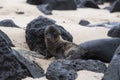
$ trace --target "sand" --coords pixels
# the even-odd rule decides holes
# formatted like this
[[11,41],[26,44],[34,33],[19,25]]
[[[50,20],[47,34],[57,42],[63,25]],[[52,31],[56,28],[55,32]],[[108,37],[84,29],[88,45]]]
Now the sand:
[[[108,28],[100,27],[95,27],[91,28],[83,26],[81,26],[78,24],[81,19],[84,19],[90,21],[92,24],[97,23],[108,22],[108,21],[112,22],[115,21],[119,22],[120,20],[120,14],[119,12],[113,13],[111,14],[108,10],[100,9],[95,9],[87,8],[74,10],[66,11],[59,11],[55,10],[53,11],[53,15],[45,15],[39,11],[35,5],[26,4],[28,3],[24,2],[27,0],[0,0],[0,7],[4,7],[2,8],[0,8],[0,20],[8,19],[12,19],[16,24],[20,26],[20,27],[25,29],[28,23],[39,16],[45,16],[54,20],[60,25],[64,27],[67,31],[71,33],[73,37],[73,42],[77,44],[79,44],[83,42],[96,39],[107,38],[107,33],[109,29]],[[16,47],[18,47],[24,49],[29,49],[26,43],[25,38],[25,30],[16,28],[8,28],[1,26],[0,29],[6,33],[10,38]],[[96,73],[89,71],[83,71],[85,70],[78,72],[79,76],[78,76],[77,80],[101,80],[101,79],[103,75],[102,73]],[[45,60],[39,59],[38,62],[39,63],[46,69],[48,65],[51,61],[49,60]],[[23,80],[46,80],[45,78],[35,79],[31,78],[27,78]],[[21,11],[25,13],[23,14],[16,14],[16,12],[18,12]],[[99,7],[103,8],[110,4],[106,4],[102,6]]]
[[[88,71],[82,70],[84,71],[79,71],[78,73],[79,75],[77,79],[75,80],[101,80],[103,75],[102,73],[97,73],[89,71]],[[22,80],[47,80],[45,77],[37,79],[38,78],[34,79],[29,77],[25,79]]]

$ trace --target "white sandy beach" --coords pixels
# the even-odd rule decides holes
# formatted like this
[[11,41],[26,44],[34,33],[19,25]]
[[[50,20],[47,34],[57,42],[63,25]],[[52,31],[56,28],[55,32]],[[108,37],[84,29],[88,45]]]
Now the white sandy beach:
[[[6,19],[11,19],[18,25],[22,28],[25,28],[29,22],[41,15],[52,19],[56,21],[57,23],[58,24],[64,27],[67,31],[71,33],[73,37],[73,42],[77,44],[79,44],[85,41],[92,40],[96,39],[107,38],[107,32],[109,29],[102,27],[94,27],[92,28],[81,26],[78,24],[81,19],[84,19],[89,21],[93,24],[95,23],[99,23],[111,21],[111,22],[118,21],[119,23],[120,19],[120,14],[119,12],[111,14],[108,10],[100,9],[95,9],[87,8],[74,10],[66,11],[59,11],[55,10],[53,11],[53,15],[45,15],[39,11],[35,5],[26,4],[28,3],[24,2],[27,0],[0,0],[0,7],[4,7],[0,9],[0,21]],[[0,29],[6,33],[8,35],[15,45],[17,47],[24,49],[29,49],[26,43],[25,38],[25,31],[22,29],[14,28],[10,28],[1,26]],[[102,73],[97,73],[89,71],[79,71],[78,73],[79,75],[77,79],[75,80],[101,80],[101,79],[103,75]],[[45,60],[39,59],[38,62],[45,69],[46,69],[48,65],[51,61],[49,60]],[[44,78],[36,79],[28,78],[27,78],[23,80],[47,80]],[[17,14],[15,13],[19,11],[21,11],[25,13],[26,14]],[[109,5],[107,4],[104,5],[99,7],[104,7],[105,5]]]

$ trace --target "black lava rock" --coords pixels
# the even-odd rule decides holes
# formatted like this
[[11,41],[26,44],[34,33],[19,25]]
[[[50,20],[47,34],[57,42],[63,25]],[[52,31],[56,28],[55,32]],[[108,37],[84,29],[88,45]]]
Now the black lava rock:
[[102,5],[100,4],[104,4],[104,0],[94,0],[96,3]]
[[109,65],[104,75],[102,80],[120,80],[120,74],[119,76],[120,70],[120,46],[116,49],[114,57],[113,56],[112,60]]
[[49,0],[45,3],[47,4],[39,5],[38,8],[39,10],[46,14],[52,14],[52,10],[76,10],[77,8],[76,4],[74,0]]
[[112,4],[116,1],[118,0],[110,0],[110,4]]
[[[35,78],[39,78],[45,76],[43,68],[37,64],[35,60],[36,60],[36,55],[38,57],[41,55],[38,55],[34,52],[33,51],[29,51],[18,49],[13,49],[13,50],[12,54],[16,57],[19,62],[23,64],[21,65],[25,65],[24,66],[29,72],[31,76]],[[31,55],[35,54],[34,55],[34,56]]]
[[118,0],[114,2],[109,9],[111,13],[114,12],[120,12],[120,0]]
[[107,68],[105,64],[102,62],[98,60],[85,60],[75,59],[77,60],[72,60],[70,64],[70,67],[74,69],[75,71],[86,70],[92,71],[95,72],[104,73],[105,72]]
[[49,66],[46,73],[46,78],[49,80],[75,80],[77,77],[77,73],[74,69],[70,68],[68,68],[68,66],[70,63],[70,61],[66,60],[56,60],[58,61],[53,61]]
[[14,47],[14,45],[8,36],[1,30],[0,31],[0,36],[6,41],[7,45],[12,46],[10,47]]
[[68,32],[61,26],[55,24],[55,21],[45,17],[41,16],[39,18],[35,19],[32,21],[27,25],[26,34],[26,41],[30,49],[30,50],[39,52],[41,54],[45,56],[49,55],[48,54],[46,51],[46,47],[44,39],[44,31],[46,27],[53,24],[56,25],[57,28],[60,29],[63,40],[64,39],[72,42],[73,37],[72,36],[69,32]]
[[120,25],[119,25],[117,26],[116,26],[112,28],[108,31],[107,35],[111,37],[116,37],[120,38]]
[[12,53],[12,50],[4,38],[0,35],[0,80],[22,80],[20,79],[27,77],[25,76],[30,76],[29,71],[28,70],[24,68],[24,67],[25,66],[20,63],[19,62],[16,58]]
[[52,15],[52,10],[53,9],[49,8],[49,4],[41,4],[43,5],[38,5],[37,8],[42,12],[47,15]]
[[[80,44],[78,49],[78,53],[72,55],[71,58],[72,59],[80,59],[89,60],[90,59],[95,60],[99,60],[103,62],[110,62],[113,56],[114,56],[114,52],[116,49],[120,44],[120,38],[106,38],[104,39],[100,39],[88,41],[85,42]],[[83,52],[81,49],[81,48],[84,50]]]
[[[30,52],[26,52],[22,50],[20,53],[13,49],[10,48],[12,47],[10,47],[12,43],[8,36],[3,32],[0,29],[0,80],[21,80],[21,79],[26,77],[27,76],[38,78],[44,76],[44,70],[34,62],[32,61],[33,59],[31,55],[30,57]],[[28,56],[29,54],[29,58]]]
[[105,2],[110,2],[110,3],[115,1],[117,0],[102,0]]
[[74,0],[49,0],[49,3],[53,10],[76,10],[77,8]]
[[77,6],[79,9],[81,2],[81,0],[75,0]]
[[110,0],[104,0],[104,2],[110,2]]
[[14,27],[19,28],[19,26],[14,23],[11,19],[6,19],[1,21],[0,22],[0,26],[9,27]]
[[46,78],[49,80],[75,80],[77,77],[77,71],[82,70],[88,70],[98,72],[105,72],[106,68],[105,64],[99,61],[89,60],[85,60],[87,61],[79,59],[77,60],[57,60],[52,62],[49,66],[46,73]]
[[90,22],[86,20],[81,20],[79,23],[80,25],[85,26],[89,24],[90,24]]
[[79,8],[94,8],[99,9],[99,7],[95,1],[93,0],[76,0],[77,6]]
[[17,11],[16,14],[17,14],[21,15],[25,13],[21,11]]
[[45,3],[46,0],[27,0],[27,3],[35,5],[39,5]]
[[97,4],[93,2],[88,0],[89,1],[84,1],[81,6],[82,7],[94,8],[99,9],[99,8]]

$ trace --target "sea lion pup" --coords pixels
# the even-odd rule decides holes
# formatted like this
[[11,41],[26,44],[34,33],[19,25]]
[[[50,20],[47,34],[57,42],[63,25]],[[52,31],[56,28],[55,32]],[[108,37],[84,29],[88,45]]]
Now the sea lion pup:
[[62,39],[60,30],[56,27],[54,26],[56,25],[52,25],[48,26],[45,30],[45,34],[44,32],[45,38],[45,42],[47,50],[47,51],[57,59],[61,59],[68,58],[73,54],[76,53],[77,50],[76,50],[78,46],[79,45],[77,45],[73,43]]

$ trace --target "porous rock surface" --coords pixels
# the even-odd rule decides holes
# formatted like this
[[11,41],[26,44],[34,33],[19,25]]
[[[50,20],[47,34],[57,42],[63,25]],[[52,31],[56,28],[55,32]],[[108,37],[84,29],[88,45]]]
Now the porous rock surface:
[[62,60],[57,60],[52,62],[49,66],[46,73],[46,78],[49,80],[58,80],[56,79],[61,80],[75,80],[77,77],[77,71],[82,70],[90,70],[91,71],[100,72],[104,73],[106,69],[106,67],[104,63],[96,60],[83,60],[79,59],[75,60],[68,60],[60,59]]
[[10,47],[7,43],[5,39],[1,37],[3,36],[0,35],[0,80],[22,80],[20,79],[27,77],[25,76],[30,76],[30,75],[27,69],[23,67],[25,66],[20,63],[19,62],[16,58],[12,53],[12,49]]

